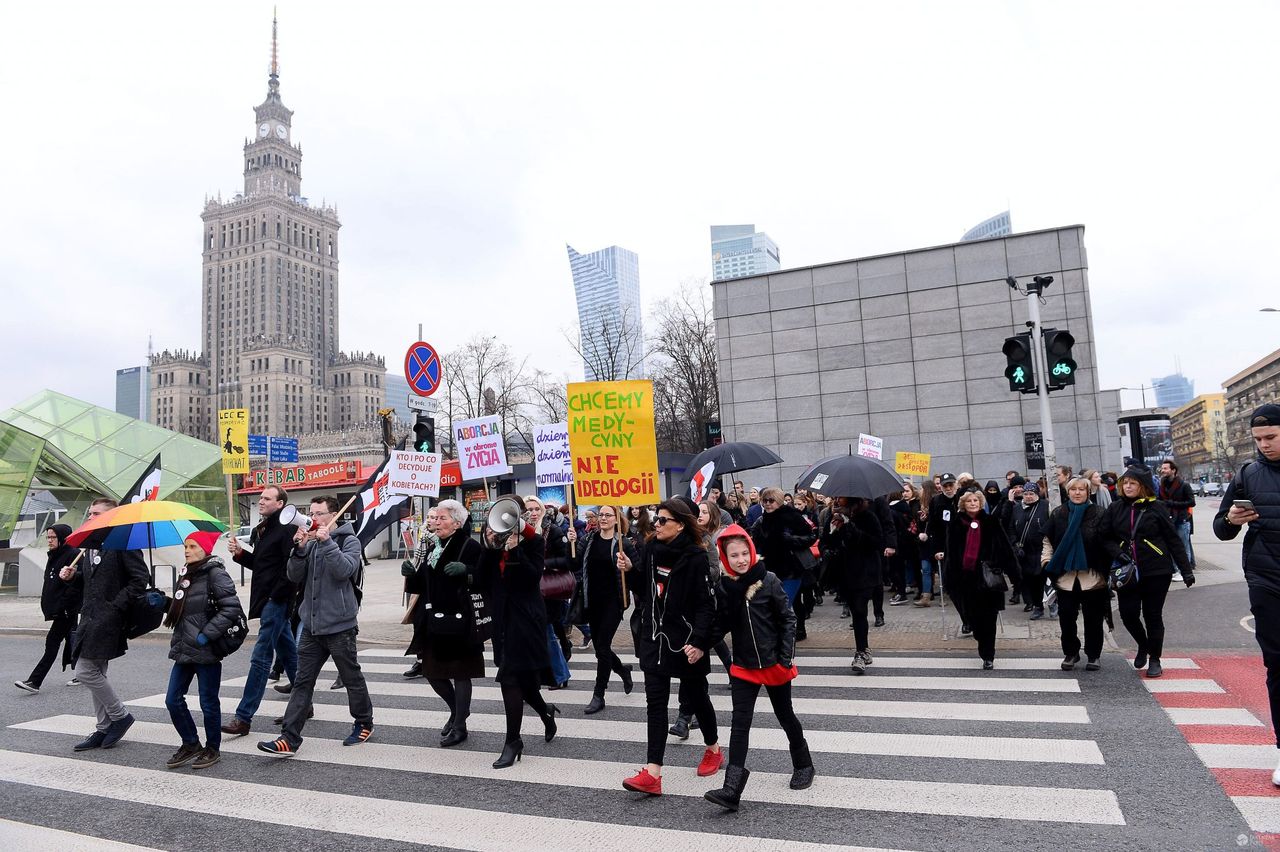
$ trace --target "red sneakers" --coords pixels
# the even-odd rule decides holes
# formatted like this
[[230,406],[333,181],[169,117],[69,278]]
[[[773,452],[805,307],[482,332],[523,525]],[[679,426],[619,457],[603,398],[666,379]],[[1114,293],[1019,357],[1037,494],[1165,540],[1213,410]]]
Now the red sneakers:
[[723,751],[714,751],[710,748],[707,748],[697,769],[697,775],[700,777],[705,777],[713,775],[722,767],[724,758]]
[[649,774],[646,768],[642,768],[636,775],[623,781],[623,787],[628,790],[647,794],[651,796],[658,796],[662,794],[661,785],[661,777],[655,777]]

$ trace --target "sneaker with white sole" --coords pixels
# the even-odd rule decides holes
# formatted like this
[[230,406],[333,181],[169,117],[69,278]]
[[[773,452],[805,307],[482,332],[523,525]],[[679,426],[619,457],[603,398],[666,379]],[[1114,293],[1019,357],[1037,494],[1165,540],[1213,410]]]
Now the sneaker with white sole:
[[895,594],[888,602],[889,606],[899,606],[907,604],[912,601],[904,595]]
[[341,743],[345,746],[350,746],[360,744],[366,741],[372,735],[373,731],[372,725],[365,725],[355,722],[351,734]]
[[78,678],[73,676],[70,680],[66,682],[65,686],[77,686],[82,685]]
[[21,690],[30,694],[37,694],[40,692],[40,688],[32,684],[28,681],[15,681],[14,686]]

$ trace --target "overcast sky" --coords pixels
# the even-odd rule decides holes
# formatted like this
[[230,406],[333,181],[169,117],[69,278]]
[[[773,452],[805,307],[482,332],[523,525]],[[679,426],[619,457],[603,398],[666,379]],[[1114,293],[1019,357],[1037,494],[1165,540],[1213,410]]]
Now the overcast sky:
[[[1017,231],[1084,223],[1102,386],[1138,386],[1181,366],[1202,394],[1280,345],[1280,302],[1275,259],[1280,191],[1276,153],[1279,4],[636,2],[280,3],[280,88],[303,152],[303,193],[337,205],[341,221],[341,346],[383,354],[394,372],[421,321],[427,339],[443,350],[490,330],[552,372],[581,372],[561,333],[577,321],[565,242],[586,253],[616,243],[639,253],[643,298],[649,305],[689,279],[710,277],[709,224],[753,222],[777,241],[785,268],[957,241],[968,226],[1009,207]],[[201,4],[64,2],[10,5],[0,35],[0,91],[7,127],[0,143],[0,288],[7,322],[1,342],[0,409],[47,387],[112,407],[115,369],[144,362],[149,335],[158,348],[199,348],[200,214],[206,195],[229,199],[242,188],[241,149],[267,88],[272,3]]]

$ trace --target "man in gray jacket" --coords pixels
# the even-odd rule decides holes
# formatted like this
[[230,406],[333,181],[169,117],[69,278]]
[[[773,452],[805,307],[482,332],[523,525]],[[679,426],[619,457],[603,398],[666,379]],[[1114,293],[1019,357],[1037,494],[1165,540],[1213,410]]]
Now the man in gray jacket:
[[366,684],[357,659],[357,617],[359,606],[355,581],[362,563],[362,546],[349,523],[330,529],[340,507],[334,497],[324,496],[313,499],[310,504],[311,530],[299,530],[294,539],[294,549],[288,561],[287,574],[291,582],[305,587],[299,611],[302,631],[298,652],[298,674],[284,718],[282,735],[274,740],[258,742],[258,749],[274,756],[289,757],[294,755],[302,742],[301,733],[307,717],[311,715],[313,690],[321,667],[331,655],[342,681],[346,685],[350,712],[355,720],[351,734],[342,743],[347,746],[363,743],[373,733],[372,706]]

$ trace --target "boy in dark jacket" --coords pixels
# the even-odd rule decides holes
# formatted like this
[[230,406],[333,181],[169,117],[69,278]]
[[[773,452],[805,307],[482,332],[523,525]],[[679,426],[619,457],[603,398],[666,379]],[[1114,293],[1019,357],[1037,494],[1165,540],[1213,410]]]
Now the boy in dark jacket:
[[717,545],[726,576],[718,600],[719,624],[732,635],[735,655],[729,674],[733,705],[729,759],[723,789],[706,792],[705,798],[727,810],[736,811],[750,772],[745,767],[750,730],[760,688],[764,686],[782,729],[787,733],[793,765],[791,789],[804,789],[810,786],[815,775],[809,750],[791,702],[791,682],[798,674],[794,664],[796,619],[780,581],[758,558],[752,541],[743,528],[732,524],[721,533]]
[[41,607],[45,620],[52,623],[46,637],[44,654],[25,681],[16,681],[14,685],[19,689],[32,694],[38,693],[43,682],[57,657],[59,646],[63,646],[62,665],[64,671],[71,663],[72,634],[79,614],[83,592],[83,577],[72,565],[82,551],[65,543],[72,530],[67,524],[53,524],[45,531],[48,547],[47,562],[41,596]]

